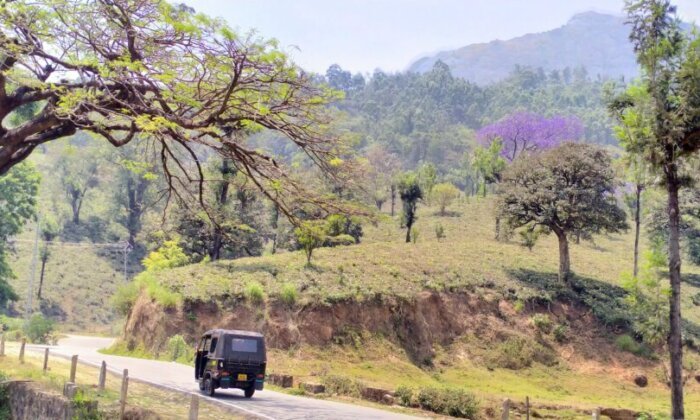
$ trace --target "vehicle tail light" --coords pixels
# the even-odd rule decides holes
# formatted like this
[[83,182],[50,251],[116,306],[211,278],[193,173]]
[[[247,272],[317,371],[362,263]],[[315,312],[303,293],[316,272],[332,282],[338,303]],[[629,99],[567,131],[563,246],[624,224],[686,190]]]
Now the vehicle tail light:
[[229,376],[230,374],[229,372],[225,372],[225,371],[221,373],[221,376]]
[[257,374],[257,378],[259,379],[263,379],[264,378],[264,374]]

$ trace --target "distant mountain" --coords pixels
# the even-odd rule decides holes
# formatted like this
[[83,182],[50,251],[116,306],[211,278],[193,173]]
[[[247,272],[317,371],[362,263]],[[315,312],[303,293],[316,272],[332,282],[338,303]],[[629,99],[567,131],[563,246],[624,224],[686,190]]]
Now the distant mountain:
[[623,77],[629,78],[638,75],[638,68],[632,48],[628,39],[629,29],[624,23],[625,17],[591,12],[576,14],[565,26],[545,32],[526,35],[505,41],[498,40],[487,43],[469,45],[455,50],[441,52],[433,56],[421,58],[410,66],[409,71],[420,72],[429,71],[437,60],[441,60],[449,66],[455,75],[480,84],[486,84],[500,80],[506,77],[516,65],[540,67],[547,71],[557,69],[585,66],[590,76]]

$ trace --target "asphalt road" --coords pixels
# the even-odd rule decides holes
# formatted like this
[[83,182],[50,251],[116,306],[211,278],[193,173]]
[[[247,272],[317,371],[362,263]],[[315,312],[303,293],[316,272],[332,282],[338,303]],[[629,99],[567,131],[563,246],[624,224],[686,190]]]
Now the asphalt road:
[[[294,396],[269,390],[257,391],[252,399],[244,399],[242,391],[217,389],[217,395],[210,401],[238,411],[242,414],[263,419],[350,419],[354,420],[365,419],[410,419],[414,417],[377,409],[344,403]],[[129,372],[129,377],[158,386],[168,388],[174,391],[199,394],[203,398],[210,398],[201,395],[193,375],[193,368],[176,363],[100,354],[97,350],[109,346],[114,339],[106,338],[78,336],[70,336],[59,341],[59,346],[51,346],[51,354],[69,357],[78,354],[80,362],[98,366],[105,360],[110,371],[120,373],[127,368]],[[43,351],[46,346],[28,346],[29,350]]]

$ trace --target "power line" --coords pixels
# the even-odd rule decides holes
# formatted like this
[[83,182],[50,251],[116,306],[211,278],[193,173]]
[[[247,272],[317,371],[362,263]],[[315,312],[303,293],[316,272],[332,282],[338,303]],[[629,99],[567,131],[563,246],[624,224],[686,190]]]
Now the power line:
[[[123,249],[125,242],[111,243],[103,243],[81,242],[75,242],[53,241],[49,241],[47,242],[53,246],[55,245],[62,246],[89,247],[111,247]],[[8,242],[13,243],[29,243],[33,244],[35,240],[19,239],[12,239]]]

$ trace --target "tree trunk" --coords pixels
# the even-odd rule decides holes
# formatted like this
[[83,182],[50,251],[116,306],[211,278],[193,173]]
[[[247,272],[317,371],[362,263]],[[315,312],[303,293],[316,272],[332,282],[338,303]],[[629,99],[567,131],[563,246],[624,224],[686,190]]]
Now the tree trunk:
[[675,164],[667,164],[665,170],[667,178],[669,233],[669,267],[671,291],[670,302],[670,328],[668,340],[671,368],[672,414],[672,419],[684,419],[683,394],[682,350],[681,323],[681,260],[679,242],[680,235],[679,228],[680,215],[679,208],[679,194],[680,182]]
[[[222,180],[217,197],[217,205],[221,211],[228,201],[229,185],[229,177],[232,172],[229,159],[224,159],[220,171],[222,176]],[[223,233],[219,227],[215,225],[212,234],[213,237],[212,244],[209,254],[211,260],[214,261],[220,259],[220,254],[223,243]]]
[[37,294],[37,299],[40,300],[42,299],[42,290],[45,272],[45,268],[48,258],[47,256],[46,258],[42,258],[41,264],[40,277],[38,289]]
[[410,243],[411,241],[411,231],[412,225],[407,225],[406,228],[407,228],[405,241],[406,243]]
[[395,214],[396,191],[396,186],[392,184],[390,188],[391,202],[391,210],[390,215],[393,217]]
[[80,205],[80,197],[72,192],[71,193],[71,202],[72,216],[73,214],[72,220],[74,224],[78,225],[80,222],[80,218],[79,218],[81,206]]
[[559,248],[559,281],[568,284],[570,277],[570,259],[568,243],[568,239],[566,233],[562,231],[555,231],[558,238]]
[[275,254],[277,249],[278,243],[278,238],[279,234],[278,229],[279,213],[279,209],[277,205],[273,203],[273,211],[271,221],[271,226],[273,230],[272,247],[271,254]]
[[384,204],[385,200],[376,200],[375,198],[375,204],[379,212],[380,211],[381,211],[383,206],[383,202]]
[[636,278],[638,275],[638,264],[639,246],[640,230],[641,208],[641,194],[643,186],[637,183],[636,188],[635,218],[635,232],[634,253],[634,257],[633,276]]

